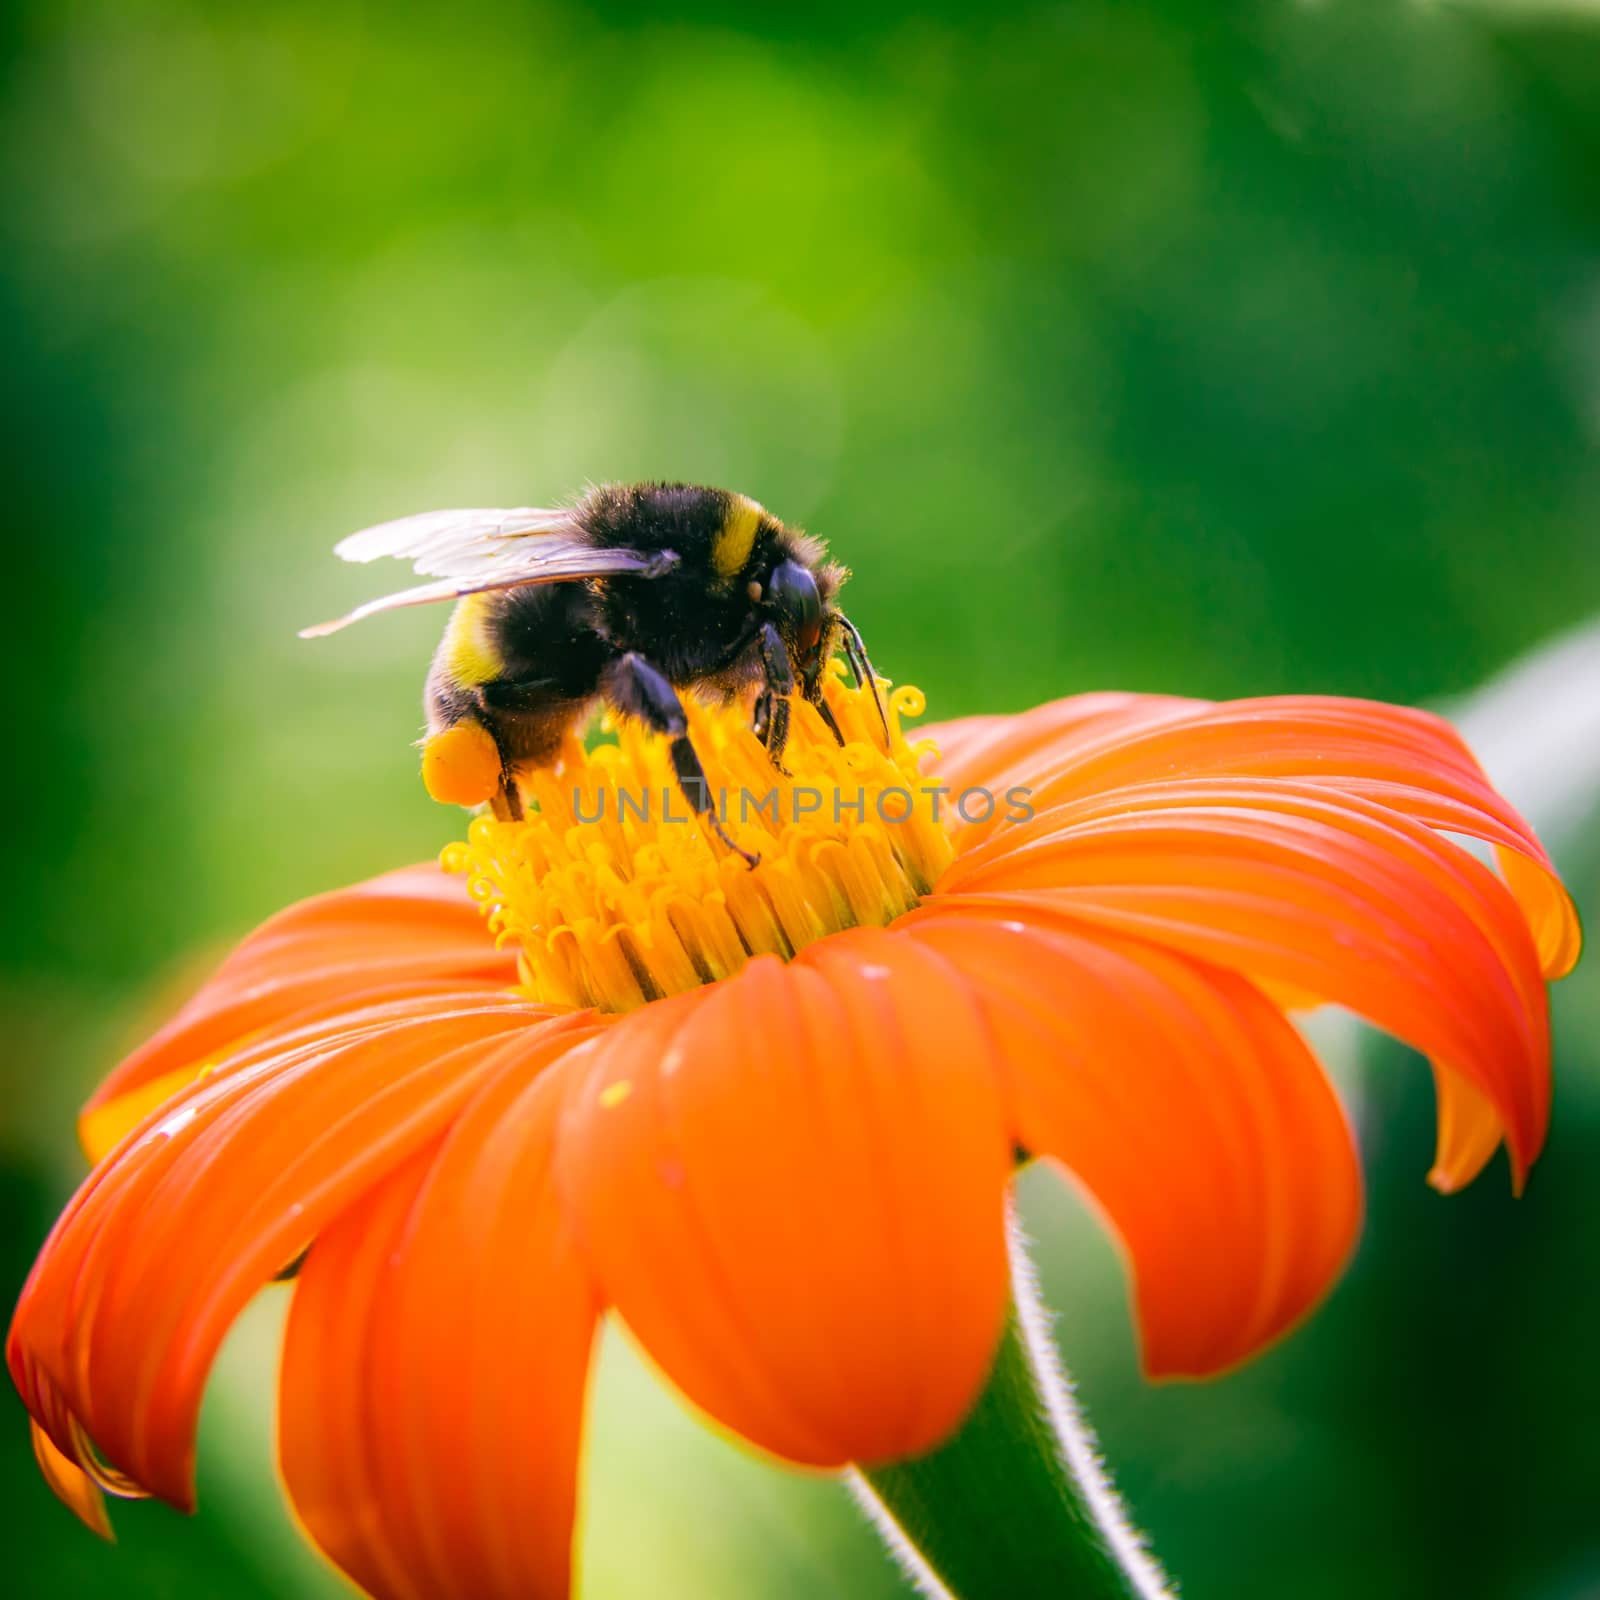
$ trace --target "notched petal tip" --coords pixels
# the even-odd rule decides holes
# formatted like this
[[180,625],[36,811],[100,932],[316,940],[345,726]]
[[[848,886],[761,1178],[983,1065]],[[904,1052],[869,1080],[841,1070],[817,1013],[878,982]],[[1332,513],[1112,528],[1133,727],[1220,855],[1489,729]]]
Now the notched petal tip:
[[1537,858],[1523,851],[1503,847],[1495,851],[1500,870],[1528,922],[1536,947],[1545,979],[1555,981],[1570,975],[1582,953],[1584,938],[1580,915],[1573,899],[1547,859]]
[[1493,1102],[1464,1076],[1436,1063],[1434,1067],[1437,1119],[1435,1159],[1426,1181],[1440,1194],[1455,1194],[1472,1182],[1490,1162],[1502,1143],[1506,1143],[1514,1194],[1522,1193],[1530,1163],[1538,1151],[1529,1152],[1506,1138],[1505,1126]]
[[108,1542],[116,1542],[103,1491],[82,1467],[62,1452],[39,1423],[30,1419],[33,1451],[45,1481],[61,1502],[92,1532]]

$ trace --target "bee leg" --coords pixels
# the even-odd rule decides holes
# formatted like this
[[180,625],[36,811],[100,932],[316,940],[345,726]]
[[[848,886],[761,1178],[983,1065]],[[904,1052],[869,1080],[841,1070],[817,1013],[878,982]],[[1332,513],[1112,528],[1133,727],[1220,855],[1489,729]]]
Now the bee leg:
[[886,750],[891,748],[893,742],[888,717],[880,691],[876,674],[868,657],[860,632],[849,618],[842,613],[832,613],[833,617],[843,631],[845,653],[858,687],[870,690],[884,733]]
[[473,696],[478,708],[477,720],[490,732],[500,753],[501,771],[497,791],[488,799],[492,814],[500,821],[522,821],[524,809],[512,757],[507,753],[505,731],[507,717],[513,717],[525,727],[536,718],[542,731],[550,735],[550,724],[560,731],[560,708],[552,705],[551,686],[545,679],[522,681],[494,680],[474,687]]
[[814,707],[841,747],[846,743],[831,707],[822,693],[820,679],[806,686],[805,697]]
[[742,849],[728,833],[716,812],[706,774],[687,731],[687,718],[683,705],[668,678],[636,652],[627,652],[607,667],[601,683],[604,696],[618,712],[640,718],[651,730],[668,738],[670,755],[678,785],[694,814],[703,818],[717,837],[753,869],[760,858]]
[[791,708],[789,698],[795,690],[795,675],[787,647],[773,624],[766,621],[760,630],[759,639],[766,680],[765,698],[769,708],[769,716],[763,740],[773,766],[785,776],[789,775],[781,760],[788,740]]
[[[788,702],[776,700],[771,689],[763,689],[756,698],[752,723],[752,733],[766,749],[772,736],[775,707],[783,707],[782,715],[787,719]],[[783,776],[793,776],[780,762],[775,761],[774,766]],[[783,737],[787,738],[787,727]]]
[[790,778],[792,774],[782,761],[782,753],[786,747],[789,731],[791,708],[789,699],[780,697],[774,700],[771,723],[765,743],[771,764],[782,775]]
[[436,802],[473,808],[488,803],[503,821],[518,815],[515,783],[510,774],[506,753],[487,719],[470,712],[457,716],[441,727],[436,720],[422,743],[422,778],[429,793]]
[[500,821],[523,821],[524,813],[519,789],[514,778],[510,773],[505,773],[498,791],[489,801],[493,815]]
[[839,745],[843,747],[846,742],[835,716],[823,692],[820,661],[815,672],[807,673],[802,683],[802,693],[807,702],[815,708]]

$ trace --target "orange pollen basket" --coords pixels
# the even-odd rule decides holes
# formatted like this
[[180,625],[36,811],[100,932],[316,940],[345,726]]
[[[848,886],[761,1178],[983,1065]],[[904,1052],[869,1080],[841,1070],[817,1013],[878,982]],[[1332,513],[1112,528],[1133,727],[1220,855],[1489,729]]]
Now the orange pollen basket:
[[785,959],[827,935],[855,926],[882,927],[917,904],[953,858],[936,788],[917,771],[928,744],[908,744],[900,719],[922,714],[924,697],[909,685],[886,694],[888,741],[870,690],[847,686],[836,666],[823,690],[844,741],[842,747],[815,708],[796,698],[782,773],[773,766],[742,705],[689,705],[690,734],[706,772],[712,801],[728,833],[759,862],[752,868],[715,838],[704,818],[694,817],[675,780],[666,741],[625,722],[616,740],[587,750],[573,737],[556,765],[523,779],[527,815],[520,821],[474,818],[466,841],[449,844],[440,857],[445,870],[462,875],[499,941],[520,946],[521,987],[538,1002],[618,1012],[725,978],[763,952]]

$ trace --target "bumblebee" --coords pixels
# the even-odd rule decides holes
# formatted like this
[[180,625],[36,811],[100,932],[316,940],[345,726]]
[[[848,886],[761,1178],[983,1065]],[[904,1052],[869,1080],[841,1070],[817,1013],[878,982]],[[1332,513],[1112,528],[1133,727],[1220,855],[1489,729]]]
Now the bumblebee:
[[593,487],[569,508],[437,511],[399,519],[358,532],[335,547],[346,561],[406,558],[431,582],[368,602],[335,621],[302,630],[302,637],[322,636],[378,612],[437,601],[457,601],[426,680],[423,774],[434,799],[469,806],[488,803],[502,819],[522,816],[518,775],[553,763],[566,737],[601,703],[667,737],[676,780],[690,806],[729,848],[742,855],[717,816],[701,762],[690,738],[680,691],[751,700],[754,729],[779,771],[797,689],[843,741],[820,687],[825,663],[842,647],[857,682],[870,688],[887,731],[887,721],[861,635],[835,603],[848,569],[827,559],[823,543],[785,525],[744,495],[714,488],[659,482]]

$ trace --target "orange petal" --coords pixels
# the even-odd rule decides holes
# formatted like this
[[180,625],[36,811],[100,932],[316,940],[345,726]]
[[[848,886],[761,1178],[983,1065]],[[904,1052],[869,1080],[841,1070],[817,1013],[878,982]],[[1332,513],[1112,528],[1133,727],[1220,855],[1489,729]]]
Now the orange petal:
[[[911,735],[917,741],[932,740],[938,751],[928,770],[955,791],[980,785],[1000,794],[1015,784],[1032,789],[1043,774],[1070,760],[1074,751],[1098,749],[1104,742],[1120,740],[1148,723],[1158,723],[1206,707],[1208,702],[1120,692],[1097,692],[1062,698],[1014,715],[983,715],[918,726]],[[957,817],[951,825],[958,838],[984,837],[992,824],[964,824]]]
[[485,924],[461,883],[434,864],[422,864],[298,903],[277,914],[248,936],[173,1020],[122,1062],[102,1083],[86,1107],[86,1115],[162,1076],[203,1065],[248,1039],[328,1007],[346,1007],[435,986],[511,986],[516,980],[514,954],[496,950]]
[[[1433,713],[1374,702],[1330,697],[1284,696],[1212,704],[1151,697],[1091,697],[1065,700],[1006,721],[1012,730],[956,742],[956,759],[940,764],[940,775],[953,786],[982,782],[997,790],[1024,785],[1036,811],[1146,784],[1192,778],[1295,779],[1371,800],[1440,829],[1484,840],[1497,847],[1507,879],[1532,928],[1546,976],[1562,977],[1576,961],[1582,940],[1575,909],[1531,827],[1494,789],[1456,730]],[[955,828],[963,850],[1006,828],[1004,807],[987,823]],[[1095,715],[1082,716],[1083,703],[1092,701]]]
[[[1422,1050],[1443,1070],[1461,1078],[1490,1105],[1506,1131],[1517,1183],[1541,1148],[1549,1116],[1548,1009],[1535,946],[1508,887],[1466,851],[1380,803],[1318,785],[1283,779],[1149,783],[1058,805],[957,858],[934,905],[1018,903],[1167,945],[1201,959],[1245,972],[1270,987],[1341,1003]],[[1465,1182],[1488,1155],[1479,1138],[1439,1150],[1437,1168],[1447,1186]]]
[[98,1164],[124,1138],[168,1104],[181,1089],[201,1078],[370,1026],[379,1021],[434,1014],[458,1006],[474,1006],[514,998],[505,988],[485,989],[481,983],[445,980],[416,980],[387,984],[377,983],[355,990],[326,994],[313,1003],[275,1017],[271,1025],[232,1043],[209,1060],[193,1061],[110,1098],[96,1097],[80,1116],[77,1132],[90,1164]]
[[561,1026],[501,1045],[490,1074],[442,1141],[390,1176],[318,1239],[297,1282],[285,1344],[280,1411],[281,1467],[293,1505],[315,1543],[371,1595],[432,1600],[553,1600],[568,1595],[586,1376],[600,1305],[559,1212],[550,1175],[564,1068],[552,1064],[583,1033]]
[[980,999],[1002,1067],[1014,1137],[1030,1153],[1056,1158],[1080,1180],[1123,1245],[1132,1269],[1145,1368],[1153,1376],[1206,1375],[1242,1360],[1295,1323],[1322,1297],[1348,1258],[1360,1225],[1360,1176],[1356,1154],[1337,1098],[1298,1034],[1252,984],[1145,944],[1103,935],[969,915],[925,918],[905,927],[910,939],[937,953]]
[[206,1071],[205,1063],[197,1062],[161,1074],[114,1098],[103,1101],[79,1115],[78,1130],[80,1142],[91,1166],[98,1164],[131,1132]]
[[904,938],[858,930],[815,943],[788,967],[763,956],[718,986],[647,1006],[579,1053],[594,1059],[570,1110],[558,1171],[581,1239],[607,1294],[648,1352],[692,1402],[747,1439],[787,1460],[824,1467],[920,1454],[954,1430],[984,1382],[1001,1328],[1008,1286],[1002,1203],[1011,1158],[990,1049],[976,1006],[942,964]]
[[80,1424],[109,1463],[141,1487],[185,1508],[192,1506],[194,1433],[203,1385],[220,1340],[247,1299],[364,1190],[444,1125],[466,1096],[499,1039],[535,1025],[543,1013],[490,992],[475,1001],[383,1007],[331,1037],[318,1034],[288,1050],[247,1052],[178,1094],[92,1173],[59,1220],[26,1286],[11,1328],[8,1357],[19,1392],[62,1452],[89,1466],[78,1436]]

